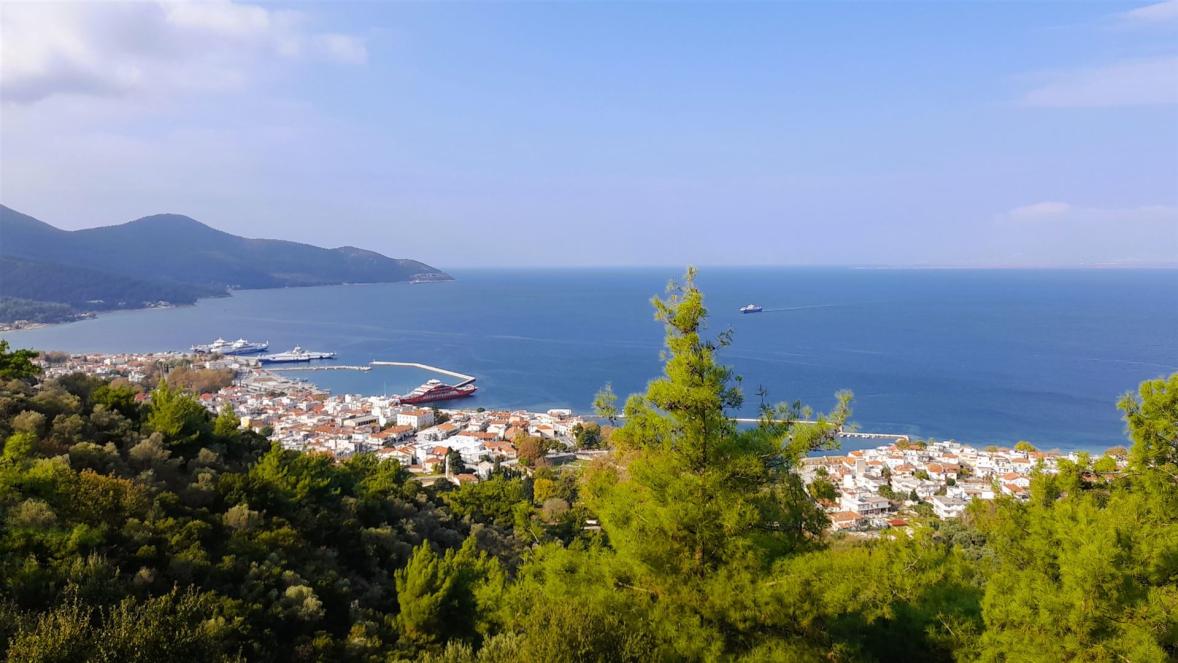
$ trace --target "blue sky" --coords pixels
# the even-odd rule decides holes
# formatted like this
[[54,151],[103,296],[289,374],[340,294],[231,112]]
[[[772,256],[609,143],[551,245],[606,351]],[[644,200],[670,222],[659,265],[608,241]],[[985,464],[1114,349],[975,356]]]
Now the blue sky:
[[184,213],[231,232],[333,245],[352,244],[450,267],[494,265],[835,264],[1010,266],[1178,264],[1178,0],[1159,3],[365,3],[5,4],[0,7],[0,202],[64,228],[105,225],[164,211]]

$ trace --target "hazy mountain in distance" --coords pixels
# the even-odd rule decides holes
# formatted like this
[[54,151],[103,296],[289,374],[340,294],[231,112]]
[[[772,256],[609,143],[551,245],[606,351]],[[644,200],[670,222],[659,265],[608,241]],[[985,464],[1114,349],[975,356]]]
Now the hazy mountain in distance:
[[289,241],[245,238],[222,232],[184,215],[167,214],[153,215],[120,225],[65,231],[0,204],[0,297],[67,303],[78,308],[91,309],[138,307],[161,300],[173,303],[190,303],[199,297],[223,294],[230,288],[258,288],[451,279],[446,273],[416,260],[390,258],[376,252],[350,247],[328,249]]

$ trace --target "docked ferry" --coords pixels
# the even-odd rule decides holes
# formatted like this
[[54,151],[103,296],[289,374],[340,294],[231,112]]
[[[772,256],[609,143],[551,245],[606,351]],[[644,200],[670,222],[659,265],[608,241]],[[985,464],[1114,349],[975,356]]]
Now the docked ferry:
[[268,350],[269,342],[251,342],[242,338],[229,342],[222,338],[217,338],[213,343],[209,344],[191,346],[191,350],[196,353],[201,354],[242,355],[259,353]]
[[446,384],[436,379],[431,379],[408,394],[399,398],[401,404],[418,404],[457,399],[473,396],[477,389],[472,380],[457,386]]
[[299,346],[295,346],[291,351],[260,356],[257,360],[263,364],[309,362],[314,360],[335,359],[335,352],[319,352],[307,351]]

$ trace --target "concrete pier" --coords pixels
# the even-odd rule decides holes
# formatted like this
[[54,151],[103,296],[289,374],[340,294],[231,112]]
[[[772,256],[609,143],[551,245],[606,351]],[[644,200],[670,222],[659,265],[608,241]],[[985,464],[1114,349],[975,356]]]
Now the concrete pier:
[[474,376],[464,374],[430,365],[414,362],[375,361],[370,362],[370,366],[387,366],[416,368],[433,372],[440,374],[458,378],[463,381],[453,386],[462,386],[477,380]]
[[278,372],[293,371],[317,371],[340,370],[371,371],[373,367],[362,365],[336,365],[299,366],[283,366],[269,365],[264,367],[266,370]]

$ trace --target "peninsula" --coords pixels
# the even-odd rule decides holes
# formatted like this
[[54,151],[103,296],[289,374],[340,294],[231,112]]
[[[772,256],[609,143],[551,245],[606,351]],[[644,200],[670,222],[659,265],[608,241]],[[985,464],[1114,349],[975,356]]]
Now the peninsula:
[[195,303],[198,298],[226,295],[231,289],[272,288],[360,283],[413,282],[452,280],[449,274],[416,260],[391,258],[376,252],[348,246],[330,249],[282,240],[245,238],[223,232],[183,215],[163,214],[146,217],[123,224],[72,231],[63,230],[0,204],[0,324],[62,322],[97,311]]

